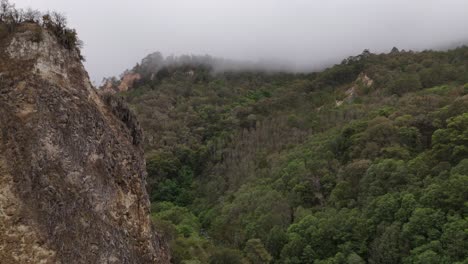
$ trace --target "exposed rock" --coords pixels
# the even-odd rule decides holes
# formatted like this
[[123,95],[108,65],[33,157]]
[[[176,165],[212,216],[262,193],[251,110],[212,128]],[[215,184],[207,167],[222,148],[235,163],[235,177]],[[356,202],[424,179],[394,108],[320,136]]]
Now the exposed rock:
[[356,86],[352,86],[352,87],[345,91],[346,99],[345,97],[344,101],[349,102],[351,101],[357,96],[356,91]]
[[358,77],[356,81],[354,82],[357,84],[361,84],[365,86],[366,87],[371,87],[374,83],[375,82],[364,73],[361,73]]
[[195,74],[196,73],[192,70],[188,70],[190,71],[185,72],[186,75],[190,77],[193,77]]
[[120,92],[125,91],[126,91],[133,86],[134,82],[140,79],[141,78],[140,74],[136,73],[130,73],[126,74],[122,77],[121,82],[118,88]]
[[358,95],[358,90],[361,85],[361,87],[370,88],[374,83],[375,82],[364,73],[361,73],[354,82],[352,86],[345,91],[345,93],[346,97],[342,100],[336,100],[335,102],[335,106],[337,107],[341,106],[344,102],[352,102]]
[[168,247],[152,229],[149,214],[149,201],[145,186],[145,163],[141,146],[142,136],[138,123],[124,103],[110,99],[103,100],[92,86],[77,53],[64,49],[50,33],[42,31],[42,41],[33,42],[29,32],[17,33],[0,40],[0,158],[0,260],[2,264],[27,263],[169,263]]
[[114,80],[110,79],[105,81],[104,85],[101,88],[101,92],[104,93],[108,93],[113,94],[127,91],[132,88],[134,83],[139,80],[141,79],[141,75],[137,73],[133,73],[129,72],[130,73],[125,73],[122,77],[120,81],[115,82]]

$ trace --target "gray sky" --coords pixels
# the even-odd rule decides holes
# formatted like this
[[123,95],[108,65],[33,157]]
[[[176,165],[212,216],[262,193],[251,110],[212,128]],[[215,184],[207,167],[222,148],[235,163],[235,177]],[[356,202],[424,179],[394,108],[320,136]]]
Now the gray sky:
[[56,10],[67,15],[70,26],[77,29],[80,37],[85,43],[84,54],[87,60],[86,66],[93,80],[98,82],[104,77],[118,75],[124,70],[133,66],[150,52],[161,51],[164,55],[205,54],[233,59],[250,60],[262,59],[288,61],[301,68],[321,65],[325,62],[339,62],[345,57],[358,54],[367,48],[374,52],[388,51],[393,47],[416,50],[445,47],[468,40],[468,0],[78,0],[10,0],[18,7],[32,7],[41,11]]

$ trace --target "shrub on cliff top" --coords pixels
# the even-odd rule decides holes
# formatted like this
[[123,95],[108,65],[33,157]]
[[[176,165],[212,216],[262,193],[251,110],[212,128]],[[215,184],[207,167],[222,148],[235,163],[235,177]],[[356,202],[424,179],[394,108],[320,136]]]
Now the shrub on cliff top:
[[4,37],[9,33],[14,32],[20,24],[29,23],[33,23],[38,25],[47,30],[54,35],[62,46],[69,50],[77,50],[81,60],[85,59],[80,53],[83,43],[78,37],[76,30],[67,27],[67,20],[64,15],[56,12],[52,12],[42,13],[36,10],[30,9],[25,10],[21,9],[16,9],[14,4],[12,4],[7,0],[0,0],[0,37]]

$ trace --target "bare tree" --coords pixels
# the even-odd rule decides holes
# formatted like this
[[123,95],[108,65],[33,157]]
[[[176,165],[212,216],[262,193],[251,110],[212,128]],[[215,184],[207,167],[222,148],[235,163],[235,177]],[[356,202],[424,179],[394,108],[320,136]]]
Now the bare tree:
[[18,24],[22,22],[23,14],[23,12],[24,11],[13,8],[11,11],[11,22],[14,24]]
[[25,22],[34,23],[38,23],[40,22],[41,14],[39,11],[28,8],[23,14],[23,21]]
[[14,5],[10,4],[8,0],[0,0],[0,22],[7,22],[11,16],[11,13],[14,8]]
[[62,31],[66,29],[67,23],[67,18],[62,14],[54,11],[54,12],[51,13],[51,18],[54,25],[57,29],[57,30]]

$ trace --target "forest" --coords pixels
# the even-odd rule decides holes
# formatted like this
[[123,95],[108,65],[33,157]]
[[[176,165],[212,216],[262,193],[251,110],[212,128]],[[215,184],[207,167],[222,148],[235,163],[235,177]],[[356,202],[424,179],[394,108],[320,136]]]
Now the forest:
[[[418,52],[393,49],[387,53],[377,54],[367,50],[320,71],[307,73],[295,73],[280,66],[231,61],[213,57],[188,55],[164,57],[159,53],[150,54],[134,67],[126,71],[121,78],[110,78],[111,85],[119,85],[127,74],[138,76],[127,90],[114,95],[124,100],[136,115],[144,131],[144,143],[147,173],[147,186],[151,201],[151,219],[155,229],[169,242],[173,264],[339,264],[343,263],[468,264],[468,46],[462,46],[446,51],[427,50]],[[37,34],[31,41],[40,42],[43,29],[53,35],[60,44],[84,58],[80,53],[82,45],[75,30],[67,27],[67,20],[61,13],[18,9],[7,0],[0,0],[0,39],[7,39],[14,33],[36,30]]]
[[200,60],[195,57],[171,58],[175,63],[161,63],[162,56],[149,56],[128,72],[138,73],[142,76],[128,91],[119,93],[136,113],[145,133],[145,148],[153,222],[171,243],[172,263],[274,263],[297,264],[354,263],[468,263],[468,47],[464,46],[446,51],[401,51],[394,47],[388,54],[375,54],[367,50],[322,71],[307,74],[243,69],[216,71],[208,59]]

